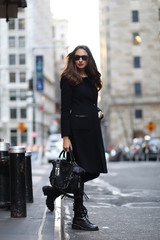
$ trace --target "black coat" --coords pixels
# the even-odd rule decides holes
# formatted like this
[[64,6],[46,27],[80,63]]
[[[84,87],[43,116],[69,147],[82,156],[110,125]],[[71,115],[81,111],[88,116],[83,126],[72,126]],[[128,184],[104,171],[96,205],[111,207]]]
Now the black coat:
[[98,117],[98,113],[97,102],[98,93],[96,87],[88,77],[83,78],[83,83],[75,86],[71,86],[68,80],[64,76],[61,80],[61,131],[62,137],[69,136],[73,147],[73,150],[77,163],[82,167],[88,172],[93,173],[107,173],[106,161],[105,156],[103,143],[100,125],[100,121]]

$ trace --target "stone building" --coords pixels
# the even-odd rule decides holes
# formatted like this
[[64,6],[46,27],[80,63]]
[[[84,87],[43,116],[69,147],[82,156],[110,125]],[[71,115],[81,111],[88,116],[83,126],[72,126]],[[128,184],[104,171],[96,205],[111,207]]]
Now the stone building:
[[55,69],[54,73],[55,85],[55,113],[53,117],[53,121],[50,128],[50,133],[52,133],[55,131],[61,132],[60,131],[60,110],[61,102],[60,83],[60,76],[65,66],[65,59],[68,52],[68,44],[67,46],[68,38],[67,40],[68,32],[68,21],[65,19],[55,19],[54,17],[53,21],[52,32],[53,42],[53,46],[55,46],[54,50],[53,51],[54,69]]
[[117,146],[121,144],[126,145],[130,145],[133,138],[148,135],[155,137],[160,137],[160,0],[99,0],[100,32],[101,69],[104,86],[101,95],[101,107],[103,108],[105,115],[103,122],[103,131],[106,150],[110,145]]
[[[13,145],[26,144],[44,144],[48,136],[48,130],[55,111],[54,76],[54,71],[52,41],[52,15],[50,11],[50,0],[45,0],[45,4],[40,0],[33,1],[31,0],[27,0],[28,6],[24,9],[19,9],[18,18],[16,19],[11,19],[8,23],[3,19],[0,20],[0,136]],[[35,56],[43,56],[43,70],[39,79],[39,81],[35,74]],[[34,79],[33,86],[34,92],[32,89],[32,81]]]
[[53,34],[53,45],[57,46],[54,49],[54,55],[55,73],[55,88],[56,106],[56,110],[59,114],[60,110],[60,76],[65,66],[65,59],[68,53],[68,47],[67,43],[68,41],[67,37],[68,31],[68,21],[65,19],[55,19],[54,17],[53,24],[52,32]]

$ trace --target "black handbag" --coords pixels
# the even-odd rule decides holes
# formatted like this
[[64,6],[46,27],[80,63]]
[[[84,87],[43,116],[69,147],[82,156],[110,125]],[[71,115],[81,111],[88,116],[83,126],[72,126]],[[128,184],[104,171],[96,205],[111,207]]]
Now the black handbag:
[[63,194],[67,196],[72,197],[71,195],[68,195],[68,193],[76,193],[77,190],[81,188],[81,177],[85,172],[85,170],[76,164],[74,156],[73,153],[69,148],[69,152],[68,153],[63,150],[62,150],[57,159],[58,160],[53,160],[52,163],[53,166],[49,176],[50,184],[58,189]]

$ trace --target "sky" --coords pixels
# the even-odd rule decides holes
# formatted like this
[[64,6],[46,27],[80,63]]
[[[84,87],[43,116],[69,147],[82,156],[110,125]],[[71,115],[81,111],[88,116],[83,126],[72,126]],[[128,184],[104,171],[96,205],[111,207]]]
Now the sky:
[[97,65],[99,69],[100,64],[99,43],[99,24],[98,20],[99,16],[98,7],[98,0],[51,0],[51,4],[54,18],[56,18],[60,19],[60,18],[69,20],[68,21],[68,39],[69,51],[72,51],[77,45],[81,45],[82,44],[87,45],[90,49],[97,64]]

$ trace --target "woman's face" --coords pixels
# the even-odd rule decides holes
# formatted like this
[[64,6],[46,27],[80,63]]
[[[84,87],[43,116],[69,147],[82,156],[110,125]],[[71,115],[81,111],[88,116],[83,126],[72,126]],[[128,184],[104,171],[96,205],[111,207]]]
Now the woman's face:
[[87,66],[88,62],[88,57],[89,59],[88,53],[83,49],[78,49],[75,53],[74,57],[75,63],[77,67],[77,68],[82,69],[83,69]]

